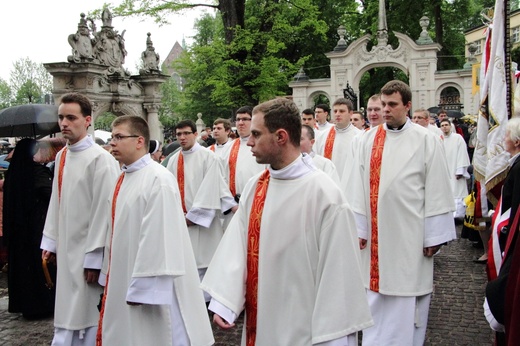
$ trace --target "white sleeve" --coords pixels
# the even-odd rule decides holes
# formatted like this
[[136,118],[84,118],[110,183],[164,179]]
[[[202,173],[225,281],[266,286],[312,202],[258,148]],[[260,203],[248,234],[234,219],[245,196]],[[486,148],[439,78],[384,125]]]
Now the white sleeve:
[[317,346],[356,346],[358,345],[357,336],[357,332],[350,334],[340,338],[316,344],[313,345]]
[[48,237],[44,234],[43,233],[40,248],[43,250],[49,251],[56,254],[57,249],[56,248],[56,241]]
[[186,215],[186,218],[192,222],[208,229],[215,216],[216,212],[214,209],[208,209],[192,207],[194,208],[190,209]]
[[454,221],[452,212],[446,213],[425,218],[425,222],[424,226],[425,228],[424,243],[423,247],[425,248],[434,246],[439,245],[452,240],[456,239],[456,234]]
[[234,312],[226,307],[222,304],[217,301],[213,298],[212,298],[209,305],[208,309],[216,314],[220,316],[227,322],[231,324],[232,323],[236,320],[237,316]]
[[155,276],[153,277],[144,277],[132,278],[126,296],[126,301],[144,304],[157,305],[170,305],[172,304],[174,276]]

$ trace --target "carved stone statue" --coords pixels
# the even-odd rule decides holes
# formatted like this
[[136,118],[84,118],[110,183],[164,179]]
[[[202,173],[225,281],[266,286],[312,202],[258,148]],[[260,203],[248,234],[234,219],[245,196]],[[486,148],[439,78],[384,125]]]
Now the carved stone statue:
[[111,67],[111,71],[124,73],[122,66],[124,63],[127,52],[125,48],[124,37],[125,30],[120,34],[111,26],[112,20],[112,15],[108,9],[105,9],[102,15],[103,25],[100,32],[93,32],[95,37],[94,40],[94,54],[98,63]]
[[159,73],[159,54],[155,52],[155,47],[154,49],[153,43],[151,39],[151,33],[147,33],[147,39],[146,43],[147,47],[145,51],[143,51],[141,57],[143,61],[143,69],[140,69],[140,74],[144,74]]
[[78,28],[76,33],[68,36],[68,41],[72,49],[72,55],[66,59],[70,62],[90,62],[94,60],[92,41],[90,35],[90,31],[87,24],[87,20],[85,18],[85,14],[81,12],[80,17],[80,21],[78,24]]

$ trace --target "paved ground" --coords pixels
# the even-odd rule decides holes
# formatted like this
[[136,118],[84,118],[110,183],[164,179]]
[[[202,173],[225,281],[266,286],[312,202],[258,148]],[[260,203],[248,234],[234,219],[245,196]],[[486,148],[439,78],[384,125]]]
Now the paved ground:
[[[482,307],[483,295],[486,279],[484,265],[472,263],[473,259],[481,255],[482,251],[472,247],[470,242],[465,239],[458,239],[442,249],[441,253],[435,257],[435,266],[434,291],[430,313],[427,337],[425,345],[437,346],[458,345],[492,345],[492,334],[483,316]],[[37,345],[49,345],[52,338],[52,319],[37,321],[27,321],[17,314],[11,314],[7,312],[7,289],[6,274],[0,273],[0,346],[7,345],[11,346],[24,345],[30,346]],[[240,345],[240,322],[233,332],[228,331],[214,330],[217,345]]]

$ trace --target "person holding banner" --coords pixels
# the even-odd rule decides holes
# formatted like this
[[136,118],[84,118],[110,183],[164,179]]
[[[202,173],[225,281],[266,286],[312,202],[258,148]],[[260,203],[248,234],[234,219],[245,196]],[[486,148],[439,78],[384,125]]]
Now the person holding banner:
[[518,237],[518,224],[517,216],[520,203],[520,118],[512,118],[506,126],[506,134],[504,142],[505,150],[511,155],[509,171],[503,185],[502,194],[493,219],[493,228],[492,241],[488,261],[488,275],[490,280],[486,288],[486,299],[484,303],[485,316],[493,330],[497,331],[497,343],[505,345],[503,331],[507,335],[511,330],[508,326],[508,310],[510,315],[512,311],[507,309],[511,304],[507,299],[508,278],[512,278],[512,282],[517,281],[517,277],[511,275],[513,269],[519,265],[513,259],[520,250],[516,245]]

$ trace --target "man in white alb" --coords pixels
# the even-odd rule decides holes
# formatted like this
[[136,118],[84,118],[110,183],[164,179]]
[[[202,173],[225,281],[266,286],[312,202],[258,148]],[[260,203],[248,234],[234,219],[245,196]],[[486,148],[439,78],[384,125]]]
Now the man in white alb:
[[382,107],[381,103],[380,94],[374,94],[368,99],[367,106],[367,117],[369,124],[371,128],[376,127],[384,122],[382,114]]
[[98,282],[98,278],[101,267],[110,210],[107,203],[111,187],[117,178],[119,170],[118,162],[104,149],[95,143],[87,131],[92,121],[92,105],[88,98],[78,93],[70,93],[62,96],[58,110],[58,120],[63,137],[67,139],[67,146],[56,155],[55,178],[41,244],[43,259],[50,260],[57,259],[56,302],[54,320],[55,331],[52,345],[95,345],[97,324],[99,314],[97,306],[102,289]]
[[470,162],[466,143],[461,135],[452,131],[452,123],[447,119],[445,119],[440,122],[441,129],[444,137],[443,142],[449,171],[451,175],[450,180],[456,209],[454,216],[458,218],[462,217],[463,218],[465,214],[465,206],[463,200],[468,194],[468,189],[466,180],[471,178],[467,170],[470,164]]
[[326,130],[333,126],[333,124],[327,120],[329,120],[330,107],[326,104],[319,104],[315,106],[315,116],[317,128],[318,131]]
[[251,107],[245,106],[238,109],[236,115],[236,126],[239,137],[226,147],[222,154],[222,161],[224,168],[224,177],[229,185],[229,189],[233,197],[238,201],[246,183],[251,177],[265,169],[265,166],[258,164],[255,160],[247,143],[251,133],[250,129],[251,127],[252,111]]
[[315,153],[312,149],[315,142],[315,135],[314,131],[310,126],[306,125],[302,125],[302,132],[300,142],[300,148],[302,153],[307,154],[312,157],[314,165],[319,169],[323,171],[332,178],[331,179],[339,185],[340,184],[340,180],[338,175],[334,164],[331,160],[327,159],[322,156]]
[[209,149],[214,152],[220,157],[223,153],[225,148],[232,142],[229,136],[231,129],[231,123],[228,119],[217,118],[213,123],[213,138],[215,139],[215,143],[210,146]]
[[[228,213],[237,209],[237,204],[231,195],[222,176],[220,162],[216,154],[198,144],[196,126],[192,120],[183,120],[178,123],[175,128],[177,138],[182,149],[169,160],[167,168],[176,177],[179,187],[182,205],[201,280],[218,245],[223,234],[222,224],[219,218],[219,212]],[[205,299],[209,301],[209,295]]]
[[411,105],[411,89],[402,81],[390,81],[381,90],[381,98],[385,123],[367,132],[359,141],[359,155],[357,159],[357,169],[353,175],[352,184],[355,190],[351,204],[355,214],[360,241],[363,277],[375,325],[363,331],[363,345],[423,345],[425,336],[430,299],[433,286],[433,256],[442,244],[455,238],[455,227],[452,215],[453,203],[450,185],[446,183],[449,177],[441,139],[423,127],[412,124],[407,115]]
[[300,153],[301,122],[298,109],[292,101],[280,98],[265,102],[255,107],[251,129],[252,133],[248,143],[257,161],[262,164],[269,164],[269,168],[249,181],[240,200],[240,206],[229,226],[210,265],[201,287],[213,296],[209,309],[215,312],[214,322],[224,329],[232,328],[235,318],[246,308],[242,344],[271,345],[334,345],[357,346],[356,333],[372,324],[359,269],[359,254],[353,216],[340,190],[325,173],[315,168],[310,157]]
[[363,132],[351,124],[350,119],[353,110],[353,106],[351,101],[345,98],[338,98],[333,105],[333,118],[336,124],[324,132],[317,137],[315,147],[316,153],[329,159],[335,164],[340,180],[349,181],[349,178],[353,163],[353,152],[352,141],[355,136]]
[[105,293],[101,310],[97,345],[198,345],[202,346],[214,344],[213,337],[202,292],[199,287],[200,281],[182,209],[179,191],[174,176],[165,168],[153,160],[148,153],[149,129],[145,120],[136,116],[120,116],[115,119],[112,125],[111,153],[122,165],[122,173],[112,189],[109,204],[112,213],[105,261],[108,272],[104,279]]
[[430,115],[429,111],[423,108],[419,108],[414,111],[412,117],[412,122],[413,122],[428,129],[436,135],[440,137],[444,136],[443,135],[442,131],[436,126],[431,124],[430,121]]

